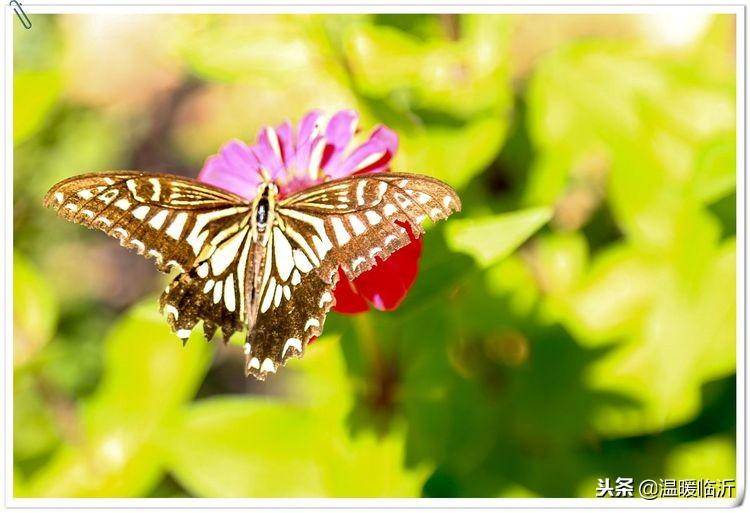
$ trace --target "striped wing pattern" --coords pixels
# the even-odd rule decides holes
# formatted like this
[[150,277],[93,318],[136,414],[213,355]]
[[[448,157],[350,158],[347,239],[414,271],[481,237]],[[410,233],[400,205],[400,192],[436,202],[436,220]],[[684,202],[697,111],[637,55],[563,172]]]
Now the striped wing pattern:
[[320,334],[327,313],[334,304],[333,291],[340,267],[349,279],[353,279],[410,242],[410,237],[403,225],[408,225],[416,235],[423,233],[422,221],[428,218],[437,221],[460,209],[460,200],[450,187],[437,180],[419,175],[386,173],[351,177],[326,183],[290,197],[278,205],[272,234],[264,256],[263,276],[258,285],[257,315],[246,345],[246,371],[262,380],[268,372],[273,372],[291,356],[300,356],[311,338]]
[[121,245],[155,260],[158,268],[165,273],[173,268],[183,272],[190,269],[212,246],[212,241],[224,231],[239,223],[248,214],[250,207],[243,198],[191,180],[170,175],[159,175],[136,172],[113,172],[80,175],[56,184],[44,198],[45,206],[54,208],[59,215],[70,221],[100,230],[119,240]]
[[205,258],[187,271],[177,276],[166,288],[159,301],[161,311],[167,316],[167,320],[174,332],[185,342],[196,324],[202,319],[204,332],[207,340],[211,340],[216,330],[220,327],[225,343],[234,332],[243,330],[246,324],[246,309],[247,263],[254,245],[250,237],[250,225],[246,216],[245,220],[212,249]]
[[251,208],[243,198],[191,180],[169,175],[158,175],[135,172],[114,172],[82,175],[58,183],[46,194],[44,205],[54,208],[64,218],[91,228],[99,229],[119,240],[120,244],[155,260],[158,269],[165,272],[175,268],[180,273],[168,286],[160,299],[160,306],[173,330],[185,341],[198,320],[204,320],[204,330],[209,339],[219,326],[227,339],[232,333],[243,329],[244,313],[244,274],[240,257],[248,248],[249,217]]

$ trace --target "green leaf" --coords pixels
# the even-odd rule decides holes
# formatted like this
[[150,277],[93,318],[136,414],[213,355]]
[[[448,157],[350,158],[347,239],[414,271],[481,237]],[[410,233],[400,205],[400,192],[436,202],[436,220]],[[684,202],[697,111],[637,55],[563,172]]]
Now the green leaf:
[[508,127],[508,121],[505,117],[495,116],[480,116],[461,126],[443,126],[436,124],[430,124],[408,128],[399,134],[400,148],[394,160],[393,169],[427,174],[443,180],[460,190],[475,176],[485,170],[501,149]]
[[[214,82],[232,82],[250,79],[263,82],[274,81],[290,81],[318,68],[320,63],[320,51],[314,36],[315,18],[277,15],[255,17],[219,16],[199,16],[185,17],[179,21],[174,39],[174,45],[197,75]],[[253,38],[244,37],[252,32]]]
[[655,279],[658,273],[648,258],[629,247],[621,245],[612,245],[605,250],[595,259],[579,284],[564,297],[557,306],[568,328],[572,331],[579,343],[594,347],[609,343],[637,329],[643,316],[647,311],[657,287]]
[[188,490],[197,495],[209,497],[416,496],[424,478],[424,471],[403,470],[403,436],[396,431],[379,440],[370,435],[351,437],[346,427],[345,416],[351,396],[336,338],[324,336],[309,347],[304,360],[291,363],[286,370],[289,399],[249,397],[217,397],[200,401],[190,406],[173,422],[161,441],[169,470]]
[[729,194],[736,189],[736,141],[733,133],[728,133],[707,144],[697,156],[695,181],[694,185],[697,197],[705,203],[712,203]]
[[520,317],[529,315],[538,302],[540,294],[539,287],[533,272],[520,255],[514,254],[487,269],[486,280],[487,292],[495,296],[505,297],[508,302],[508,309]]
[[736,474],[736,446],[728,437],[718,436],[712,436],[697,441],[685,443],[677,446],[668,454],[665,466],[664,475],[676,479],[710,479],[719,481],[727,479],[734,479]]
[[[537,68],[529,94],[529,127],[540,156],[532,168],[526,200],[531,203],[563,201],[579,190],[590,191],[596,208],[602,200],[624,238],[601,249],[579,281],[549,290],[547,276],[557,277],[553,263],[535,259],[535,273],[546,296],[544,306],[550,322],[561,321],[585,347],[611,346],[608,352],[588,368],[587,383],[596,391],[622,395],[630,400],[600,407],[594,417],[595,428],[606,437],[632,436],[660,431],[694,419],[700,409],[701,387],[706,381],[729,375],[734,369],[734,305],[733,242],[719,243],[719,223],[705,211],[705,204],[729,195],[734,189],[735,141],[735,110],[733,81],[721,76],[706,78],[698,61],[672,59],[618,42],[590,41],[569,46],[549,55]],[[583,211],[591,206],[585,202],[577,207]]]
[[17,145],[23,142],[43,127],[50,113],[60,97],[61,85],[59,74],[56,70],[34,71],[26,70],[15,72],[13,80],[13,90],[14,94],[13,105],[13,130],[14,144]]
[[[697,199],[708,203],[734,189],[734,92],[732,87],[703,81],[701,70],[650,55],[626,45],[599,41],[573,45],[548,56],[539,67],[530,86],[529,121],[532,139],[541,152],[528,183],[527,202],[532,203],[557,201],[569,188],[584,186],[597,188],[603,176],[607,178],[608,201],[620,229],[636,243],[664,248],[677,229],[673,220],[683,201]],[[593,160],[601,162],[593,172],[584,164]]]
[[186,411],[164,439],[167,463],[171,471],[183,486],[195,495],[205,497],[289,497],[325,495],[324,477],[314,458],[315,454],[325,450],[320,445],[326,435],[316,432],[314,419],[304,408],[265,398],[241,397],[220,397],[197,402]]
[[41,391],[29,374],[16,376],[13,385],[13,458],[16,465],[41,457],[49,453],[60,441],[60,430],[56,422],[52,411],[48,409]]
[[200,330],[194,330],[186,346],[182,347],[181,342],[171,331],[163,318],[159,315],[155,298],[150,298],[137,306],[112,329],[105,342],[104,376],[98,389],[86,404],[85,415],[90,431],[107,432],[112,428],[115,418],[118,425],[129,424],[142,430],[161,421],[162,417],[192,397],[200,383],[208,367],[212,351],[211,346],[206,343]]
[[393,95],[405,97],[411,108],[445,112],[457,117],[469,118],[489,110],[500,112],[510,107],[511,93],[508,72],[508,23],[506,17],[462,15],[456,18],[461,33],[456,40],[434,37],[423,40],[391,26],[358,24],[352,27],[344,43],[344,52],[358,90],[365,96],[383,99]]
[[560,232],[541,235],[535,239],[528,256],[533,260],[533,267],[536,272],[536,277],[543,291],[552,296],[559,296],[565,294],[578,284],[585,270],[588,260],[588,247],[586,239],[582,234],[575,232]]
[[29,361],[44,347],[54,334],[58,313],[58,306],[56,298],[39,272],[22,254],[15,252],[13,262],[14,338],[13,342],[14,367]]
[[544,207],[537,207],[524,210],[481,218],[461,219],[450,221],[446,228],[446,239],[449,247],[453,250],[470,254],[480,266],[487,267],[510,254],[547,222],[551,217],[551,209]]
[[433,36],[421,39],[405,30],[385,25],[351,24],[342,41],[347,70],[351,72],[360,101],[360,108],[372,118],[385,123],[398,132],[400,147],[394,160],[393,169],[423,173],[442,179],[458,189],[462,188],[494,160],[501,148],[508,130],[512,108],[512,92],[508,68],[508,22],[504,17],[461,15],[454,18],[460,26],[460,37],[456,40]]
[[87,111],[73,111],[67,113],[60,121],[56,129],[56,142],[48,147],[45,142],[35,139],[29,143],[23,152],[18,152],[14,181],[17,195],[25,194],[24,200],[39,206],[41,211],[41,199],[49,188],[55,183],[70,176],[76,172],[117,168],[122,165],[121,156],[125,150],[126,138],[118,121],[99,112]]
[[31,477],[25,491],[31,497],[86,497],[139,496],[145,494],[161,476],[160,452],[155,435],[183,403],[193,396],[205,373],[210,360],[210,348],[196,333],[184,349],[156,311],[155,301],[150,300],[129,312],[111,331],[105,341],[105,367],[102,382],[92,396],[83,402],[78,427],[80,435],[60,448],[45,467]]
[[[578,316],[578,323],[583,317],[590,318],[598,312],[603,319],[594,330],[587,329],[581,340],[610,341],[617,335],[625,340],[588,369],[587,381],[594,389],[624,394],[634,399],[632,404],[601,408],[594,420],[598,430],[609,436],[628,436],[663,430],[691,420],[700,411],[701,387],[705,382],[730,375],[735,369],[735,250],[733,240],[716,247],[708,244],[709,255],[695,262],[691,253],[696,252],[686,247],[685,267],[655,262],[648,268],[643,268],[636,257],[605,274],[612,288],[608,289],[605,281],[596,285],[601,292],[598,307],[596,296],[570,296],[571,305],[589,305],[597,309]],[[629,287],[614,284],[611,280],[615,276],[627,281]],[[696,240],[691,247],[699,248],[708,243]],[[619,313],[624,317],[618,324],[615,317]],[[573,324],[581,332],[581,324]]]

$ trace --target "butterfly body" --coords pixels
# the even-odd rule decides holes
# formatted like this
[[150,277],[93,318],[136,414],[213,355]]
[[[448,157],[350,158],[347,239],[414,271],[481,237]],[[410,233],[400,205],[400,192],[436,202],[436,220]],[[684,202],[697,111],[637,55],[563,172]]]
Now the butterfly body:
[[155,260],[158,270],[178,272],[159,299],[160,308],[175,334],[185,341],[198,322],[203,321],[204,332],[209,341],[219,329],[226,341],[234,332],[246,330],[245,373],[263,379],[293,356],[301,356],[310,338],[320,335],[327,314],[334,303],[333,290],[341,270],[351,280],[412,241],[406,227],[421,235],[423,219],[439,220],[460,209],[460,201],[452,189],[440,181],[420,175],[389,173],[362,175],[329,181],[282,199],[277,186],[269,180],[263,182],[252,200],[193,180],[170,175],[119,171],[75,176],[52,187],[43,200],[67,220],[101,230],[119,240],[121,244]]

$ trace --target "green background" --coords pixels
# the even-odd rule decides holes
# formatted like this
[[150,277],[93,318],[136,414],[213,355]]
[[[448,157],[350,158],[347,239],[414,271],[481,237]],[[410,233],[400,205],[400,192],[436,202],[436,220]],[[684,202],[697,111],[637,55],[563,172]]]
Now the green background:
[[[734,16],[652,16],[347,15],[243,16],[180,15],[70,16],[33,15],[31,31],[16,25],[14,37],[14,475],[16,496],[213,497],[413,497],[591,497],[602,477],[727,479],[735,476],[735,75]],[[418,280],[400,309],[350,317],[334,314],[305,357],[262,384],[243,378],[240,336],[227,347],[193,336],[184,350],[157,312],[156,298],[167,278],[102,234],[66,223],[41,207],[43,193],[58,180],[86,171],[136,169],[196,175],[205,159],[233,136],[251,141],[262,125],[297,119],[310,108],[354,108],[361,112],[363,133],[383,122],[400,134],[400,148],[392,169],[433,175],[453,185],[463,200],[464,212],[428,230]]]

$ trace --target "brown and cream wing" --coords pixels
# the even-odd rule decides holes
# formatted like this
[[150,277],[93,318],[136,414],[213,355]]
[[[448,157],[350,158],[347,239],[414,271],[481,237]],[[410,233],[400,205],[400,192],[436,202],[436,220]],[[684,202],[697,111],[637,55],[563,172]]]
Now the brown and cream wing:
[[209,341],[217,329],[221,329],[225,342],[234,332],[243,330],[247,322],[247,297],[252,293],[246,289],[253,286],[252,271],[248,266],[256,246],[252,239],[249,221],[245,220],[234,232],[230,233],[212,249],[211,253],[187,271],[178,275],[166,288],[159,300],[160,309],[165,316],[171,328],[181,339],[186,340],[197,323],[202,320],[206,337]]
[[163,272],[175,267],[183,273],[212,251],[213,247],[248,216],[251,206],[241,197],[196,181],[171,175],[117,171],[76,176],[58,183],[49,190],[44,199],[45,206],[54,208],[60,216],[70,221],[100,230],[118,239],[123,246],[155,259],[158,268]]
[[436,179],[420,175],[395,173],[382,173],[350,177],[325,183],[297,194],[281,202],[277,209],[279,224],[289,226],[289,231],[299,233],[315,251],[320,277],[329,282],[340,266],[350,280],[374,266],[377,258],[384,259],[411,241],[405,226],[409,226],[415,235],[423,234],[422,222],[428,218],[434,221],[444,219],[461,208],[460,200],[451,187]]
[[301,355],[309,340],[321,333],[327,312],[333,304],[333,282],[325,280],[315,271],[321,263],[317,255],[324,249],[306,229],[306,225],[291,218],[284,220],[278,219],[270,228],[271,232],[265,247],[258,245],[249,265],[253,267],[254,286],[251,291],[246,349],[246,372],[262,380],[268,372],[275,372],[289,357]]
[[335,303],[333,291],[336,281],[336,276],[331,283],[325,281],[315,272],[301,274],[300,281],[295,285],[286,289],[290,294],[285,296],[284,285],[276,286],[273,293],[277,302],[272,301],[270,307],[265,312],[259,311],[252,327],[248,332],[245,348],[245,370],[247,375],[252,375],[258,379],[265,379],[268,373],[274,373],[292,357],[301,357],[311,338],[317,336],[322,332],[326,316]]

